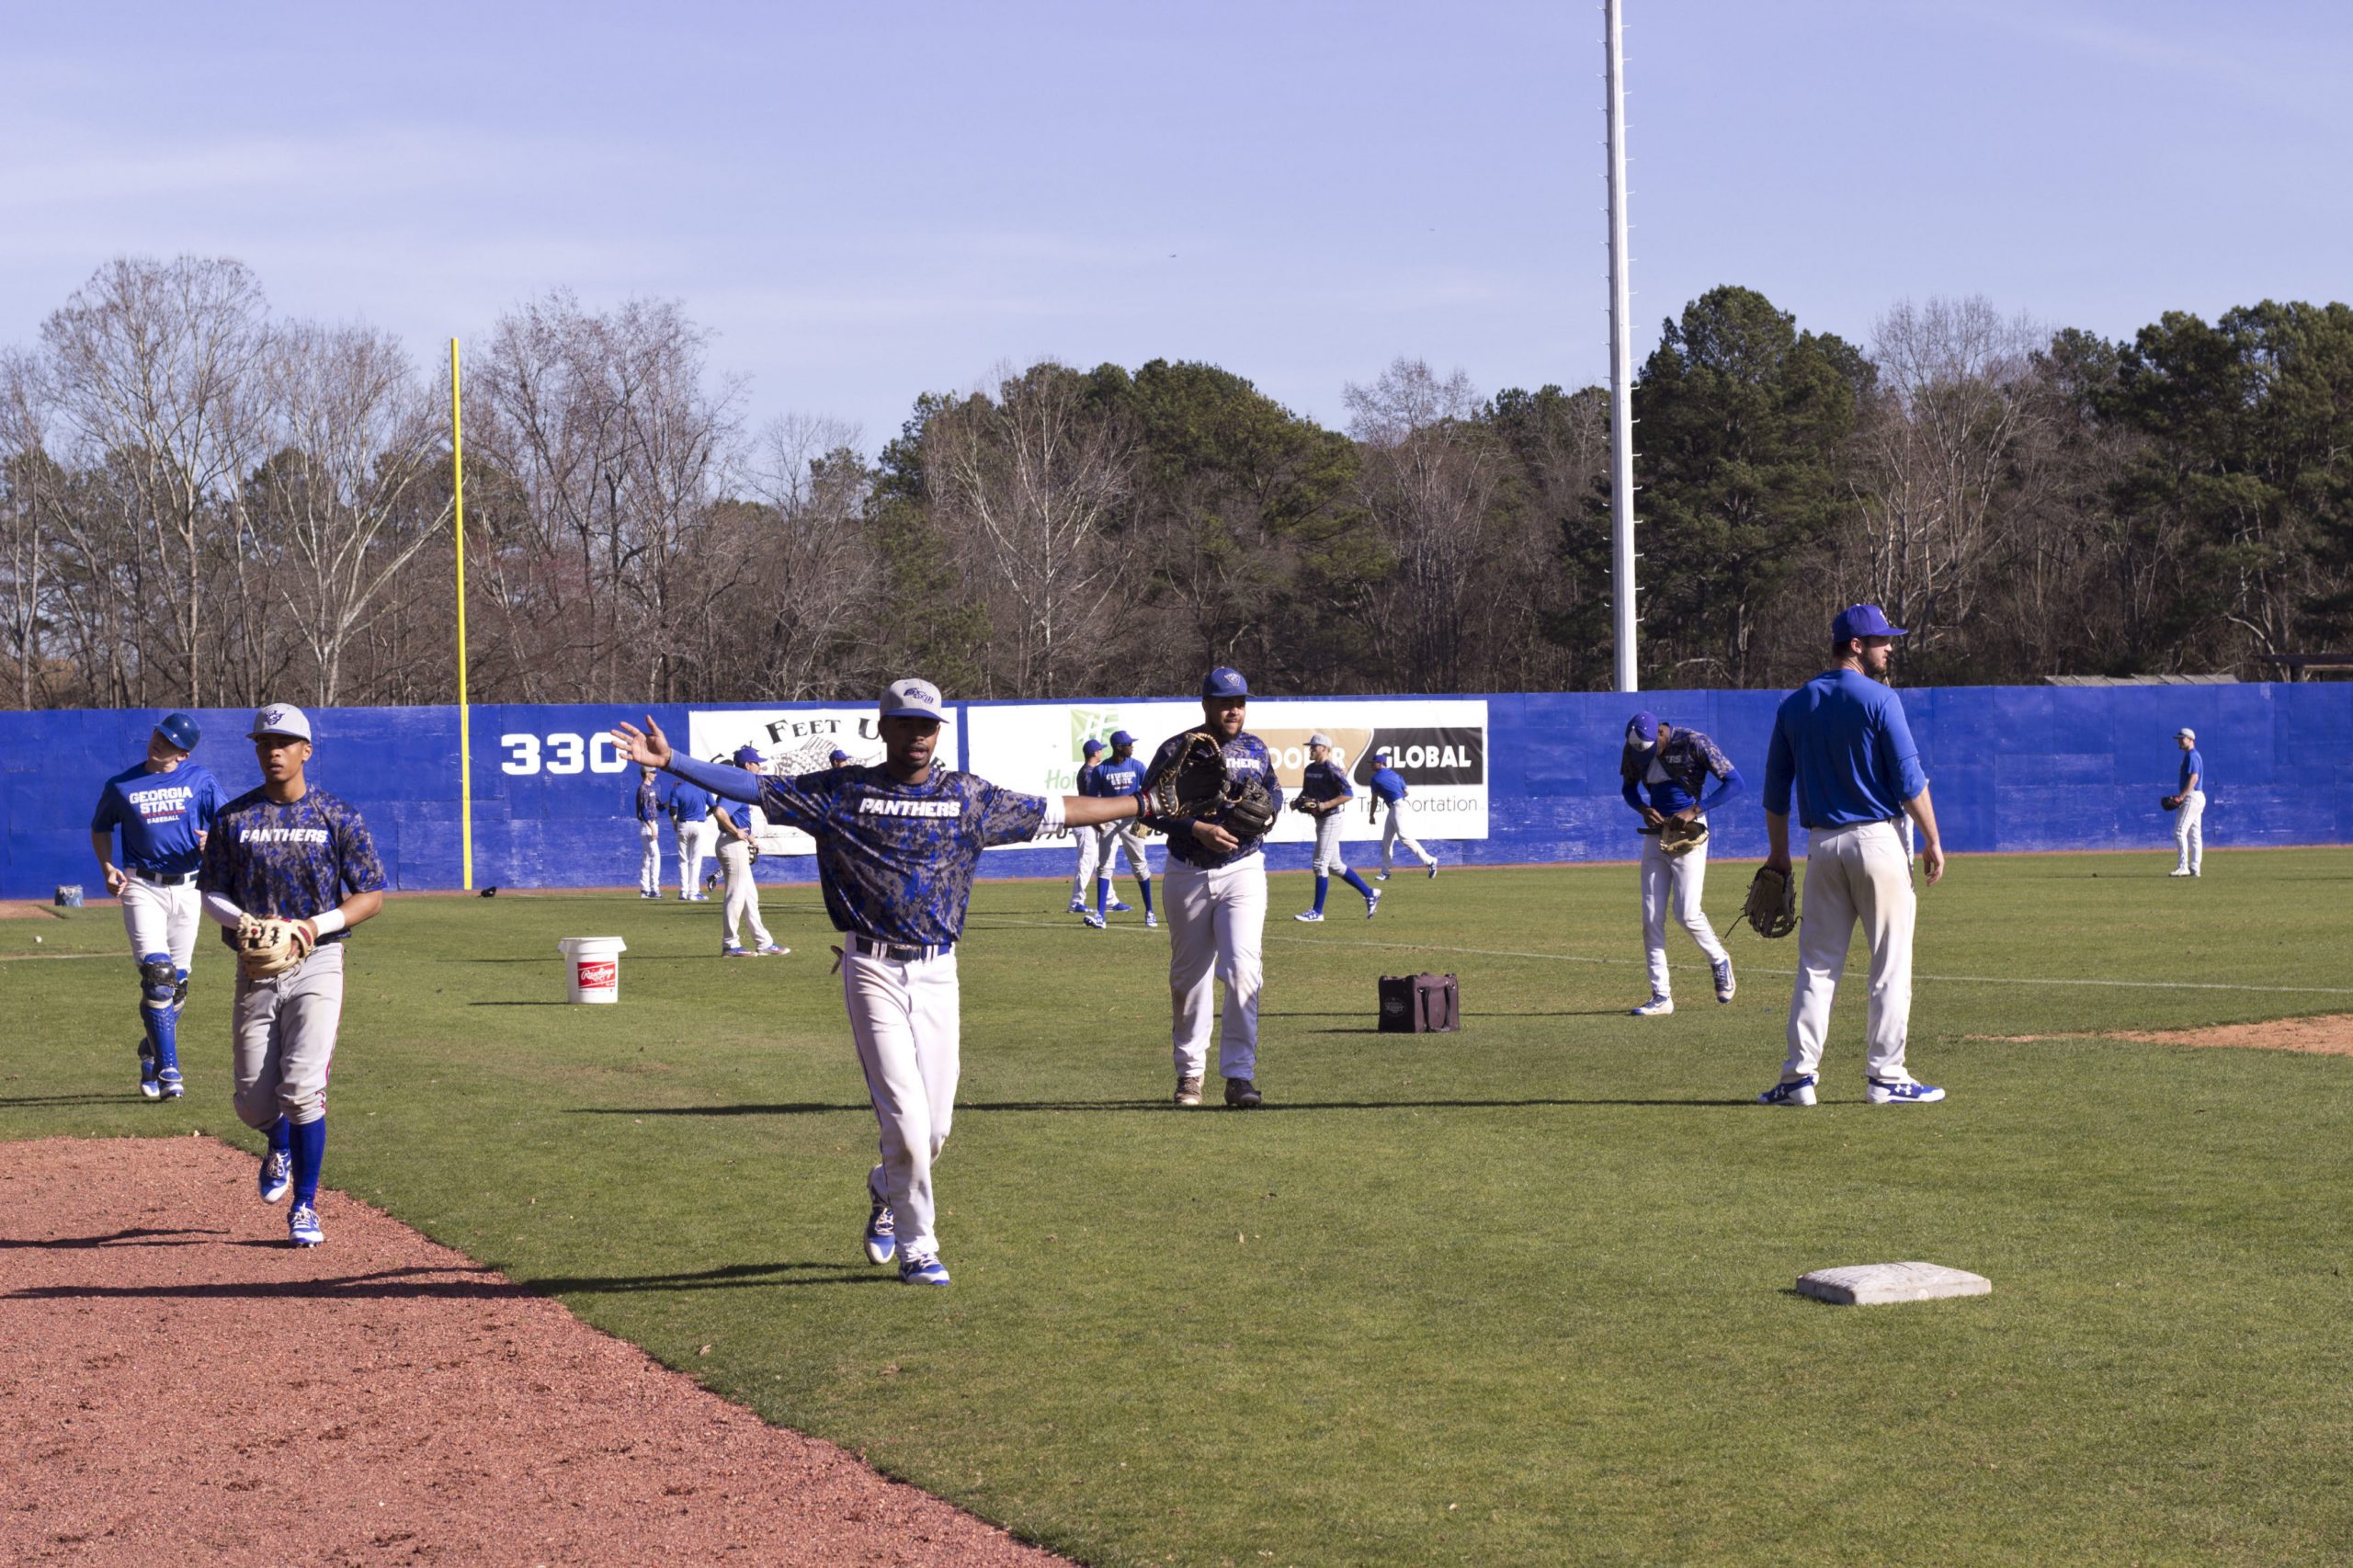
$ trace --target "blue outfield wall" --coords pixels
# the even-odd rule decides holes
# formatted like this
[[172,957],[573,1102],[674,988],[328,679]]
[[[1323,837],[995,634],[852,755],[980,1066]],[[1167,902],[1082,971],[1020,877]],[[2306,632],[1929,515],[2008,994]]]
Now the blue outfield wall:
[[[2353,683],[2120,687],[1963,687],[1904,689],[1902,696],[1929,775],[1948,847],[1954,852],[2170,847],[2170,821],[2156,803],[2175,784],[2179,755],[2170,736],[2185,722],[2197,731],[2211,778],[2205,839],[2212,847],[2353,842]],[[1749,779],[1752,792],[1714,820],[1719,856],[1761,858],[1766,835],[1756,796],[1778,691],[1698,690],[1641,694],[1508,694],[1487,696],[1490,838],[1429,841],[1447,863],[1554,863],[1631,858],[1638,848],[1616,770],[1624,722],[1637,707],[1711,733]],[[585,706],[473,708],[474,882],[520,888],[633,885],[639,847],[627,806],[633,778],[595,737],[644,707]],[[63,882],[99,892],[86,826],[102,781],[139,759],[159,710],[0,712],[0,897],[46,899]],[[317,710],[313,781],[358,804],[369,822],[397,888],[426,891],[460,886],[457,710],[449,707]],[[205,736],[197,755],[234,795],[258,781],[242,710],[200,711]],[[1073,858],[1067,843],[987,856],[989,876],[1066,876]],[[795,856],[763,860],[765,881],[808,881],[813,862]],[[676,737],[688,733],[688,707],[666,704],[651,711]],[[1269,852],[1276,869],[1304,869],[1309,847],[1282,844]],[[536,736],[535,773],[515,774],[517,735]],[[705,706],[702,710],[775,711],[779,704]],[[961,761],[966,708],[960,705],[955,743]]]

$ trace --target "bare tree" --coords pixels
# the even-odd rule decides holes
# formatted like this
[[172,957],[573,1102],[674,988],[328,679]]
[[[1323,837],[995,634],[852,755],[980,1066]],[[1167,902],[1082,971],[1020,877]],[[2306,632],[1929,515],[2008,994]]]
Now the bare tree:
[[862,521],[871,477],[856,450],[860,434],[853,425],[817,417],[788,415],[764,428],[747,474],[749,489],[762,505],[749,517],[735,520],[744,537],[738,548],[748,560],[753,614],[744,619],[742,633],[730,641],[748,653],[745,685],[778,700],[803,700],[838,687],[850,650],[872,626],[881,574],[879,556]]
[[16,665],[17,706],[29,710],[44,688],[41,634],[54,585],[46,569],[53,539],[48,523],[63,477],[50,454],[45,409],[40,401],[38,369],[26,355],[12,349],[0,356],[0,585],[8,642]]

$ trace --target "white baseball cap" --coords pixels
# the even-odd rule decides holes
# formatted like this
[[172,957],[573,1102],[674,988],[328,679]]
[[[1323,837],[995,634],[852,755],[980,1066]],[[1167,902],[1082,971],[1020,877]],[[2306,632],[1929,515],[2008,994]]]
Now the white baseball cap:
[[1307,742],[1307,745],[1330,747],[1334,744],[1329,736],[1319,732],[1311,734]]
[[248,733],[249,738],[258,739],[267,735],[286,736],[308,742],[313,739],[309,720],[300,709],[287,704],[269,704],[256,710]]
[[892,683],[880,699],[879,711],[881,717],[921,717],[945,722],[948,717],[940,693],[935,686],[920,678],[910,677]]
[[2186,726],[2177,731],[2175,739],[2186,739],[2195,743],[2196,737],[2195,731]]

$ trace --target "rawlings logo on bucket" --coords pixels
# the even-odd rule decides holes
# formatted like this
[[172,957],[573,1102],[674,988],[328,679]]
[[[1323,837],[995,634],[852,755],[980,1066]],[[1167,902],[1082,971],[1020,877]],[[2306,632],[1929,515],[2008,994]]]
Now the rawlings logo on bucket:
[[577,966],[577,982],[583,989],[604,989],[618,986],[618,962],[610,960],[580,961]]

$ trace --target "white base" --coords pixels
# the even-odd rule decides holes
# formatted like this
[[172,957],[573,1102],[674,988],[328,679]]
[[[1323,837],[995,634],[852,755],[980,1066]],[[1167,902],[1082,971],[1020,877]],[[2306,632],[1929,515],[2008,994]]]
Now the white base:
[[1799,1278],[1795,1286],[1801,1294],[1837,1305],[1884,1304],[1990,1294],[1991,1280],[1973,1273],[1926,1262],[1911,1261],[1845,1267],[1813,1271]]

